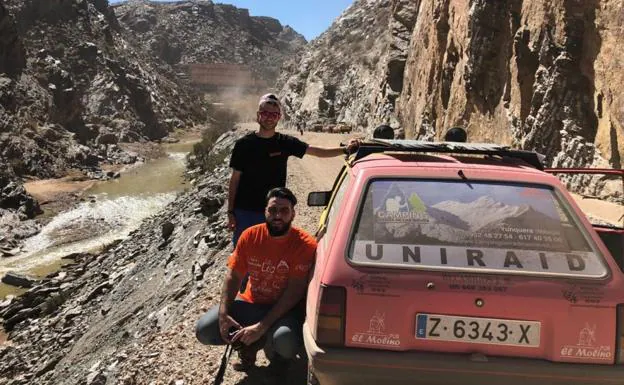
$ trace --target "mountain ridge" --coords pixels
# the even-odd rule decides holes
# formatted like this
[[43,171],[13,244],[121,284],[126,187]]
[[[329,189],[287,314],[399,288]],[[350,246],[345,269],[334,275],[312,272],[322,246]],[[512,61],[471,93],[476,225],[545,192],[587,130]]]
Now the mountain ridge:
[[[278,84],[287,107],[287,119],[293,123],[304,121],[314,125],[334,125],[343,122],[366,134],[382,123],[391,125],[398,134],[404,132],[407,137],[425,140],[440,140],[448,128],[459,125],[467,128],[469,141],[500,143],[545,154],[546,165],[556,167],[597,167],[620,168],[624,147],[624,97],[617,91],[624,83],[624,73],[618,63],[624,62],[624,51],[615,48],[624,37],[624,31],[619,27],[624,21],[621,4],[606,0],[555,4],[542,0],[534,2],[514,1],[501,2],[444,0],[437,2],[394,0],[373,2],[358,0],[321,36],[310,44],[309,51],[286,66]],[[366,53],[372,53],[376,60],[368,67],[358,61],[367,58]],[[375,41],[371,42],[369,26],[374,26]],[[324,58],[328,52],[333,53],[331,60]],[[355,49],[362,44],[367,50]]]

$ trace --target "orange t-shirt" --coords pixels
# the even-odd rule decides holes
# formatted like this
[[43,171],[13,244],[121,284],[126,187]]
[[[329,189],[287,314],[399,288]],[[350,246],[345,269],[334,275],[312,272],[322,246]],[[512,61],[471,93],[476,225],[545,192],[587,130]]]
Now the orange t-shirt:
[[228,267],[243,276],[249,272],[249,279],[244,293],[239,296],[248,303],[271,304],[276,303],[286,289],[289,278],[306,278],[314,262],[317,243],[313,237],[300,229],[292,227],[287,235],[281,239],[277,239],[270,236],[266,224],[259,224],[246,229],[241,235],[234,251],[228,259]]

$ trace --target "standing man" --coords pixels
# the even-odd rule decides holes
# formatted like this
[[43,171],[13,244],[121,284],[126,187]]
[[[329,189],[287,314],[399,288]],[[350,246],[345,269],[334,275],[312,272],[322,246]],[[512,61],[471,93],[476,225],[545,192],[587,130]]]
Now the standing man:
[[[235,370],[246,371],[255,365],[257,351],[263,346],[271,363],[269,367],[271,374],[278,375],[284,371],[301,346],[302,342],[303,308],[298,305],[304,297],[308,283],[308,274],[314,262],[316,243],[314,238],[301,229],[291,227],[295,214],[296,198],[291,191],[283,187],[271,189],[266,198],[265,223],[253,226],[244,231],[228,261],[229,270],[224,280],[220,304],[213,307],[201,317],[196,326],[196,335],[201,344],[218,345],[229,343],[238,351],[240,360],[234,366]],[[237,294],[243,278],[247,273],[249,278],[244,294]]]
[[256,224],[264,222],[264,212],[265,198],[269,190],[276,187],[284,187],[286,183],[288,156],[294,156],[301,158],[306,154],[321,157],[332,157],[356,150],[359,145],[358,140],[350,140],[346,147],[335,147],[329,148],[312,146],[292,136],[276,132],[276,127],[281,117],[281,105],[279,99],[273,94],[266,94],[260,98],[257,114],[258,130],[239,139],[235,144],[230,162],[232,173],[229,185],[228,204],[228,227],[234,231],[233,240],[234,247],[243,230]]

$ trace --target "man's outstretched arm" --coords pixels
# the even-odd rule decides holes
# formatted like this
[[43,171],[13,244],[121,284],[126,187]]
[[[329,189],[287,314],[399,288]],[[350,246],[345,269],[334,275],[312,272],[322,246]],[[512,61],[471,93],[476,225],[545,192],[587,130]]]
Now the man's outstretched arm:
[[343,155],[347,152],[350,153],[355,152],[359,146],[360,141],[356,139],[350,139],[345,147],[320,147],[309,145],[305,154],[323,158],[332,157]]
[[306,155],[310,155],[323,158],[339,156],[345,154],[345,147],[318,147],[310,145],[307,149]]

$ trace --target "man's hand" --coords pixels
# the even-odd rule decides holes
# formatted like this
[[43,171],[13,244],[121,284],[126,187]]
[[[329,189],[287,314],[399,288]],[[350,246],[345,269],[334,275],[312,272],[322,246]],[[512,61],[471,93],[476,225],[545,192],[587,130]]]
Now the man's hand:
[[350,154],[354,153],[359,147],[361,143],[362,142],[358,139],[352,138],[351,140],[350,138],[345,148],[347,153]]
[[236,227],[236,218],[234,214],[232,213],[228,213],[228,220],[227,227],[230,231],[234,231]]
[[225,342],[230,343],[229,331],[233,327],[237,329],[241,329],[242,328],[240,324],[230,316],[228,314],[224,314],[220,313],[219,316],[219,325],[220,333],[221,337]]
[[267,328],[260,322],[253,325],[248,326],[239,330],[232,339],[232,342],[240,341],[241,342],[248,346],[259,340],[266,332]]

